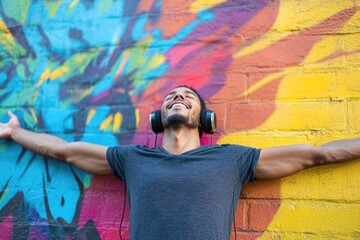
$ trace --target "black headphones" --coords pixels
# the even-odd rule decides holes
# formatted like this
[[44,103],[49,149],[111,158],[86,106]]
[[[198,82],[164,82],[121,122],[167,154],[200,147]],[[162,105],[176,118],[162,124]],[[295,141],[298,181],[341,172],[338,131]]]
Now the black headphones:
[[[208,134],[212,134],[216,132],[216,116],[214,112],[210,110],[202,110],[201,113],[200,118],[200,122],[201,128],[204,132]],[[158,111],[151,112],[150,115],[150,122],[152,130],[155,134],[162,133],[164,130],[162,123],[161,114],[161,110],[156,110]]]

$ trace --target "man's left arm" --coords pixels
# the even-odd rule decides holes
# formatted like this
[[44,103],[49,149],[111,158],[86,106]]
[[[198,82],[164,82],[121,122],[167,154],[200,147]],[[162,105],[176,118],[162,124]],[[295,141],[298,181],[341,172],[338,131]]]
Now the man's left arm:
[[306,145],[294,145],[265,148],[261,150],[259,161],[255,173],[256,179],[271,179],[283,177],[293,174],[302,170],[316,166],[334,163],[339,163],[357,159],[360,159],[360,138],[355,139],[334,141],[317,147]]

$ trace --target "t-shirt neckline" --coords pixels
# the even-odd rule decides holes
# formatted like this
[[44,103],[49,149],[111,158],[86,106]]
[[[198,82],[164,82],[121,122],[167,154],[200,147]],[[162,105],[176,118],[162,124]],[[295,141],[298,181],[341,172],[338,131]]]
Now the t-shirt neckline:
[[213,144],[215,145],[201,145],[200,147],[190,150],[184,152],[179,154],[175,154],[168,152],[165,148],[161,147],[159,147],[159,150],[164,153],[169,155],[176,156],[189,155],[195,152],[202,150],[202,149],[214,146],[217,146],[217,144]]

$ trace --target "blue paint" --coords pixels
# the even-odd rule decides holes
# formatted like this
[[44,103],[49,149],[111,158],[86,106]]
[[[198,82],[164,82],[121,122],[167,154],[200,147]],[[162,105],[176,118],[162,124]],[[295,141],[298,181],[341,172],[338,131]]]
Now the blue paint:
[[[152,16],[145,12],[137,13],[137,1],[122,1],[112,1],[112,5],[103,12],[100,11],[100,1],[80,1],[72,8],[68,8],[73,1],[63,1],[53,17],[48,8],[52,2],[30,1],[25,25],[0,15],[8,27],[15,26],[20,28],[16,47],[26,53],[21,55],[8,50],[0,44],[1,55],[4,59],[0,65],[0,84],[4,83],[7,79],[11,79],[0,93],[10,95],[0,102],[0,107],[18,109],[17,113],[23,126],[41,132],[49,132],[68,141],[73,141],[80,135],[80,140],[109,146],[119,145],[118,135],[106,130],[99,130],[100,126],[107,117],[117,111],[122,111],[123,116],[129,121],[125,127],[132,128],[135,124],[134,109],[129,96],[118,94],[124,99],[111,99],[105,95],[106,100],[94,101],[99,94],[110,92],[114,85],[132,90],[132,95],[139,95],[155,81],[165,75],[169,68],[167,61],[152,69],[145,71],[143,67],[147,66],[154,56],[164,55],[191,34],[203,23],[213,21],[215,14],[208,9],[198,13],[198,18],[184,26],[176,35],[168,39],[164,39],[161,29],[144,30],[149,21],[156,23],[161,15]],[[27,216],[26,220],[20,224],[26,225],[34,222],[47,223],[57,230],[62,238],[69,238],[68,234],[61,228],[68,227],[70,223],[78,224],[80,210],[84,183],[92,175],[56,160],[51,159],[47,160],[27,150],[18,163],[16,162],[23,148],[12,141],[0,141],[2,151],[0,157],[0,191],[8,191],[0,200],[0,210],[4,210],[8,203],[13,200],[18,193],[22,193],[24,198],[15,203],[26,208],[11,213],[15,218],[17,213]],[[66,63],[70,71],[55,80],[46,79],[39,87],[37,85],[43,73],[48,69],[52,72]],[[68,59],[74,61],[79,53],[87,56],[85,62],[76,62],[72,65],[67,64]],[[163,5],[162,1],[155,1],[153,10],[159,15]],[[122,76],[115,82],[115,75],[123,61],[125,61]],[[90,109],[96,110],[92,119],[87,123],[87,114]],[[24,67],[25,79],[21,78],[18,72],[13,71]],[[79,98],[83,90],[91,89],[91,93],[83,98]],[[6,111],[0,110],[2,121],[7,120]],[[30,113],[30,107],[35,113],[39,121],[37,123]],[[38,231],[49,231],[45,225],[37,227]],[[124,51],[130,51],[130,59],[124,59]],[[141,63],[136,61],[135,54],[141,54]],[[147,46],[144,40],[148,38],[151,42]],[[26,123],[24,119],[25,113],[29,117]],[[141,50],[134,47],[139,45],[141,41]],[[17,0],[11,2],[15,8]],[[79,67],[84,67],[86,71],[81,71]],[[82,226],[70,226],[76,228]]]
[[132,39],[135,41],[139,41],[145,38],[150,35],[150,32],[144,32],[145,27],[148,20],[148,14],[143,13],[138,16],[137,16],[132,33]]

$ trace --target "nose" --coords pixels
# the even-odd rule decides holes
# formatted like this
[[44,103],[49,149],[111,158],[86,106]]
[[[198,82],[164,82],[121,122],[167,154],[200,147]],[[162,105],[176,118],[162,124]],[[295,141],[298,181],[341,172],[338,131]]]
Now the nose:
[[177,93],[174,97],[174,100],[179,99],[185,100],[184,99],[184,98],[182,94],[181,93]]

